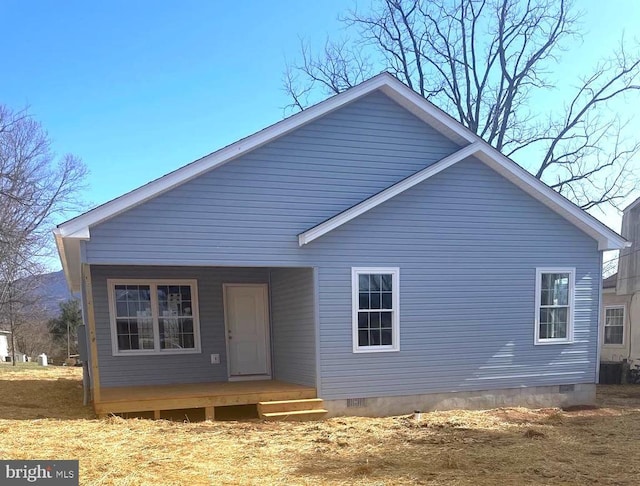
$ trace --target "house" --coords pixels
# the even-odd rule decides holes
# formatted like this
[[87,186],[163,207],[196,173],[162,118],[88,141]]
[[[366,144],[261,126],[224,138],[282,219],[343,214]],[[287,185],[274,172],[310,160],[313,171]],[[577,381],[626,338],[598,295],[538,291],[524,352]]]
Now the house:
[[17,350],[12,355],[11,346],[11,331],[4,330],[0,330],[0,362],[11,362],[15,354],[15,362],[27,362],[28,360],[27,355]]
[[632,369],[640,366],[640,252],[637,248],[640,244],[640,197],[623,211],[622,228],[622,235],[627,239],[632,242],[632,246],[621,250],[618,263],[618,272],[603,280],[603,302],[601,320],[601,331],[602,339],[601,360],[603,364],[619,363],[626,362]]
[[262,417],[323,414],[386,415],[436,408],[574,404],[593,401],[597,376],[602,251],[624,248],[626,240],[561,196],[389,74],[382,74],[60,225],[54,234],[70,290],[81,292],[88,334],[93,403],[98,414],[153,409],[155,417],[172,408],[202,407],[210,419],[220,405],[257,404]]
[[9,344],[10,340],[10,332],[8,331],[0,330],[0,362],[10,361],[10,348]]

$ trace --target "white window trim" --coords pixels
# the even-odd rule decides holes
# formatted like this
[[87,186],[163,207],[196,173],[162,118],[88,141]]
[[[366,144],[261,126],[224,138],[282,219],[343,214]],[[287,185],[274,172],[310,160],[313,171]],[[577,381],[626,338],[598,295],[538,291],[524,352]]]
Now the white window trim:
[[[201,353],[201,346],[199,316],[197,280],[193,279],[107,279],[112,348],[112,356],[119,356],[167,355],[178,354],[197,354]],[[158,315],[157,296],[156,292],[151,291],[151,303],[153,323],[154,341],[154,349],[148,350],[119,350],[117,340],[115,285],[148,285],[152,287],[162,285],[187,285],[191,286],[192,305],[192,315],[194,327],[194,340],[195,348],[191,349],[169,349],[161,350],[160,345],[159,320]]]
[[[396,352],[400,350],[400,321],[399,317],[400,313],[399,301],[400,291],[399,281],[400,269],[397,267],[352,267],[352,331],[353,353],[367,353]],[[359,285],[358,278],[360,274],[392,274],[392,304],[393,308],[392,323],[392,345],[382,346],[358,346],[358,319]]]
[[[626,314],[627,316],[626,304],[612,304],[604,307],[603,323],[602,344],[604,347],[611,348],[618,348],[625,347],[626,335],[625,329],[626,327]],[[622,343],[616,344],[605,343],[606,331],[606,311],[609,309],[623,309],[622,324],[622,332],[623,330],[622,339]],[[618,327],[616,326],[608,326],[611,327]]]
[[[574,342],[574,325],[575,303],[575,267],[540,267],[536,269],[535,296],[535,316],[534,320],[535,324],[535,332],[534,345],[570,344]],[[567,328],[567,338],[551,338],[541,339],[539,335],[540,325],[539,319],[541,302],[541,277],[543,273],[569,273],[569,289],[568,302],[569,308]]]

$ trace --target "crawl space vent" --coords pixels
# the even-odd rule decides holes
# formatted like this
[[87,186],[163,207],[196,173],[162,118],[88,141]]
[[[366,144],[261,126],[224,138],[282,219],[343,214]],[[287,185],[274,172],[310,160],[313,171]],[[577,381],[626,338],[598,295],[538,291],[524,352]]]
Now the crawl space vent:
[[351,398],[347,399],[347,408],[354,408],[365,407],[366,405],[366,399],[364,398]]
[[562,393],[573,392],[575,389],[575,385],[573,384],[569,384],[571,385],[560,385],[559,388],[559,392]]

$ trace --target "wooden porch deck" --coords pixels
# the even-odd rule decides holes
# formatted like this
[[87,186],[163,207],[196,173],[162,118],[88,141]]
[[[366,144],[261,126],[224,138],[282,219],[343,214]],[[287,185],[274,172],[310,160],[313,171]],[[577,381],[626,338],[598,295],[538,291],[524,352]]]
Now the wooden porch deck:
[[260,380],[258,381],[247,381],[145,386],[109,388],[101,388],[99,401],[94,402],[94,409],[99,418],[112,413],[153,412],[156,418],[160,418],[160,411],[181,409],[204,408],[206,418],[211,420],[215,418],[215,407],[222,406],[255,404],[259,402],[316,398],[317,392],[315,388],[274,380]]

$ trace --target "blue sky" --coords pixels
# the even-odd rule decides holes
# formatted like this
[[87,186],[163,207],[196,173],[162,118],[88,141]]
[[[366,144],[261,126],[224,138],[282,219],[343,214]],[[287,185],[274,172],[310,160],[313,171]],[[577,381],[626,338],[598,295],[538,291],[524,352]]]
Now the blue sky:
[[[58,153],[71,152],[81,157],[90,169],[85,199],[97,205],[281,119],[288,100],[281,87],[285,57],[294,60],[299,49],[298,36],[303,36],[318,47],[327,35],[339,34],[341,27],[336,17],[354,4],[350,1],[324,0],[315,2],[277,0],[248,2],[196,1],[111,1],[107,2],[4,0],[0,3],[0,19],[3,33],[0,102],[17,109],[27,106],[47,129]],[[640,3],[636,0],[617,0],[610,2],[579,0],[578,5],[584,12],[585,39],[568,47],[556,74],[566,82],[558,84],[558,100],[577,72],[584,72],[617,44],[624,29],[627,39],[640,39]],[[614,212],[595,214],[619,231],[619,219]]]
[[83,159],[91,171],[86,198],[95,203],[101,203],[281,119],[287,100],[280,86],[285,56],[295,56],[299,34],[320,41],[337,28],[336,15],[341,9],[340,2],[252,2],[216,2],[210,1],[153,2],[3,1],[0,5],[3,37],[13,42],[2,42],[2,75],[0,79],[0,102],[15,108],[30,106],[30,110],[46,127],[59,153],[72,152]]

